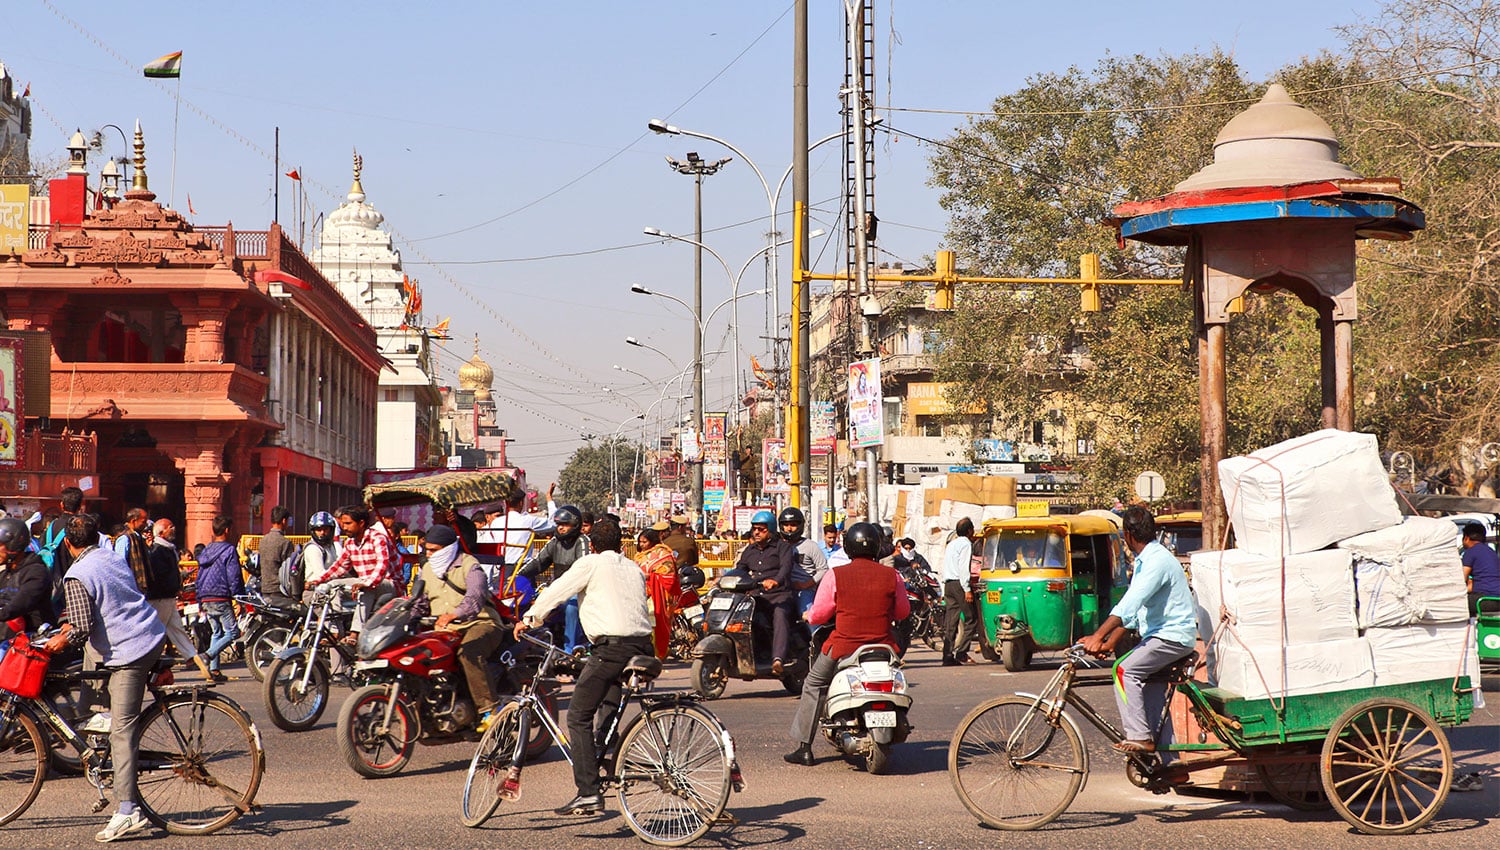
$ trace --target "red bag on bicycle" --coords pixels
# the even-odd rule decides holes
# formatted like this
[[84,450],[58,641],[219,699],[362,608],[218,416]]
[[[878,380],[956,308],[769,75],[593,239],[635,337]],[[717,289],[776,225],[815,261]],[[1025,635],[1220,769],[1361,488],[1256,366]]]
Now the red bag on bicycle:
[[41,693],[50,656],[42,644],[33,645],[25,633],[21,632],[14,637],[9,650],[0,661],[0,690],[5,690],[23,698],[37,698]]

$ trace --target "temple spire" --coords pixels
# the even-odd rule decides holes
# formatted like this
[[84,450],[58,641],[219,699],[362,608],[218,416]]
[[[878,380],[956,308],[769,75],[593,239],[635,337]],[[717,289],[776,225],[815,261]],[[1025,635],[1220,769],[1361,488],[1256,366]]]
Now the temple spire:
[[125,195],[126,199],[151,201],[155,199],[155,195],[149,188],[146,166],[145,145],[143,133],[140,121],[136,119],[134,135],[134,172],[131,188]]
[[360,202],[364,200],[365,194],[361,182],[362,165],[363,163],[362,158],[355,149],[353,155],[353,180],[347,199],[352,202]]

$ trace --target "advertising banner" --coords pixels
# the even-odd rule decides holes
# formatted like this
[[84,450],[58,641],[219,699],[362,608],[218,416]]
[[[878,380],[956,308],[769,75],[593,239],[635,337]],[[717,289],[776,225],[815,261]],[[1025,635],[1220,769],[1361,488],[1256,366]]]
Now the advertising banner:
[[19,438],[23,422],[22,389],[20,383],[20,365],[22,358],[23,343],[19,338],[0,339],[0,466],[19,466]]
[[880,366],[879,357],[851,363],[848,368],[849,409],[851,433],[851,446],[859,448],[877,446],[883,443],[883,427],[884,423]]
[[727,478],[727,413],[707,413],[704,419],[703,469],[704,483],[703,506],[705,510],[714,511],[721,510],[725,495]]
[[785,494],[790,492],[789,483],[789,467],[785,450],[785,440],[778,438],[763,439],[762,470],[762,492],[768,494]]
[[22,254],[28,251],[28,234],[30,219],[30,201],[29,186],[25,184],[0,184],[0,257],[11,253]]
[[683,429],[680,436],[682,457],[685,462],[699,462],[702,458],[702,447],[699,434],[694,428]]

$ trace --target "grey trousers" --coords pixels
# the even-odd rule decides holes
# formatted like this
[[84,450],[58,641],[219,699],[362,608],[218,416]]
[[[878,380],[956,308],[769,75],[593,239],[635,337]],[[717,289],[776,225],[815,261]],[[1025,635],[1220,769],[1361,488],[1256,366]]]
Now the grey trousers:
[[821,653],[814,659],[804,680],[802,692],[793,721],[790,734],[793,740],[799,744],[811,744],[815,734],[818,720],[831,680],[836,672],[839,660]]
[[[1128,740],[1144,742],[1156,740],[1155,724],[1162,718],[1168,684],[1164,681],[1148,681],[1156,674],[1194,651],[1193,647],[1184,646],[1152,636],[1146,639],[1117,663],[1120,674],[1120,687],[1114,691],[1125,735]],[[1167,737],[1158,744],[1170,743],[1171,730],[1169,725],[1164,733]]]
[[167,636],[177,650],[181,659],[188,660],[193,658],[199,653],[191,637],[187,632],[179,614],[175,597],[148,600],[166,629]]
[[158,646],[144,657],[128,665],[106,668],[110,673],[108,684],[111,707],[110,747],[114,773],[113,787],[117,802],[139,803],[137,787],[137,753],[134,740],[146,686],[152,668],[162,653],[162,647]]

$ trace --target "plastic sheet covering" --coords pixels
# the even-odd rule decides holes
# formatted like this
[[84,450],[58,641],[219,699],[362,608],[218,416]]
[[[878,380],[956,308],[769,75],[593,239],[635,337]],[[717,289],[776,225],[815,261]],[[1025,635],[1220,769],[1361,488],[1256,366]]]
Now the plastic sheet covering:
[[1250,455],[1225,459],[1219,463],[1220,485],[1239,548],[1267,556],[1316,551],[1344,538],[1398,524],[1402,517],[1373,435],[1324,429],[1256,451]]
[[1246,647],[1227,636],[1220,641],[1216,657],[1216,666],[1209,668],[1209,679],[1219,687],[1249,699],[1304,695],[1374,686],[1377,682],[1370,645],[1364,638],[1288,645]]
[[1408,516],[1400,525],[1356,536],[1339,542],[1339,547],[1350,551],[1355,556],[1355,578],[1358,601],[1358,624],[1361,629],[1392,627],[1413,624],[1461,623],[1468,619],[1466,588],[1462,573],[1462,563],[1457,546],[1458,531],[1450,520]]
[[1194,552],[1190,558],[1191,584],[1198,607],[1200,636],[1207,640],[1219,625],[1221,604],[1227,610],[1239,639],[1249,648],[1275,650],[1285,644],[1307,644],[1346,640],[1359,637],[1355,614],[1355,589],[1349,552],[1335,549],[1273,559],[1240,550]]

